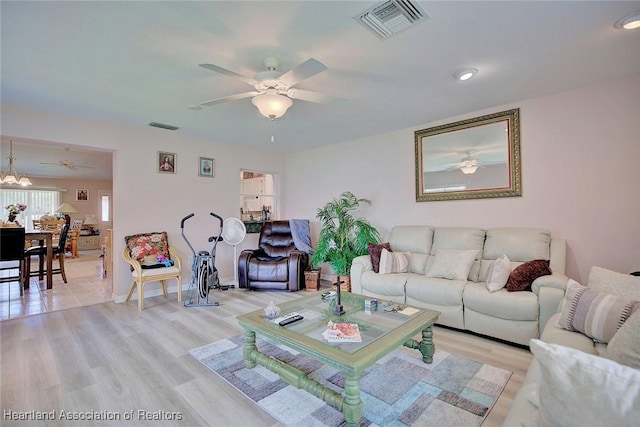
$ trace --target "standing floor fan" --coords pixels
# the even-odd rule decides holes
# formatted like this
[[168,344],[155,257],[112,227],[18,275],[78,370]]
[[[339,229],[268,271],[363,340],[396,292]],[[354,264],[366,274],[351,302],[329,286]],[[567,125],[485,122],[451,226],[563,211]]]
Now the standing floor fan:
[[223,218],[211,212],[210,215],[219,220],[220,226],[219,234],[216,236],[209,237],[208,242],[213,242],[213,246],[210,252],[206,251],[202,251],[196,252],[188,240],[184,233],[184,223],[195,215],[192,213],[181,219],[181,232],[182,236],[191,250],[193,255],[193,259],[191,275],[191,279],[184,304],[185,307],[198,306],[219,306],[218,302],[209,299],[212,290],[220,287],[218,272],[215,266],[216,249],[219,241],[222,240]]
[[225,286],[232,287],[238,286],[238,268],[237,245],[243,241],[246,235],[246,226],[240,219],[231,217],[225,219],[223,223],[222,238],[226,243],[233,246],[234,268],[234,276],[233,283],[226,284]]

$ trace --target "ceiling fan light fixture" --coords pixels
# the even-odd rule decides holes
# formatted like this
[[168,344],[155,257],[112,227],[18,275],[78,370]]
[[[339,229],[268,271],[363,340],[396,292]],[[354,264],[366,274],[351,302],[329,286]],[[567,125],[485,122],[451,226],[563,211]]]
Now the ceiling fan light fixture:
[[640,28],[640,11],[636,11],[623,17],[617,21],[614,25],[615,28],[620,29],[635,29]]
[[283,95],[279,95],[275,89],[268,89],[265,94],[258,95],[252,98],[252,102],[258,109],[262,115],[272,120],[283,116],[293,103],[291,99]]
[[476,74],[477,74],[478,70],[474,68],[467,68],[469,69],[464,69],[456,72],[455,74],[454,72],[454,76],[457,80],[464,81],[468,80],[471,78]]
[[478,168],[478,166],[464,166],[459,169],[466,175],[475,173]]
[[12,141],[10,141],[10,155],[7,157],[9,161],[6,169],[0,175],[0,183],[12,185],[13,184],[18,184],[22,186],[29,186],[33,185],[29,179],[25,176],[21,177],[19,176],[14,167],[15,156],[13,157],[12,145]]

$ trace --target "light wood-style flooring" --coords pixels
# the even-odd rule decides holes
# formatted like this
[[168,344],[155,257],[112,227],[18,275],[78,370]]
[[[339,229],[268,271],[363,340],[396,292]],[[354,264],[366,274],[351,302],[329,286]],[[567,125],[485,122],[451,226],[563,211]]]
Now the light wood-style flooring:
[[[278,304],[310,293],[254,292],[237,289],[215,291],[214,298],[220,302],[220,307],[184,307],[176,301],[176,294],[145,299],[145,310],[139,313],[136,302],[118,304],[109,302],[1,321],[1,425],[35,426],[80,425],[92,426],[147,425],[178,426],[272,426],[280,424],[188,354],[189,350],[242,332],[235,318],[240,314],[262,308],[271,300]],[[505,390],[485,421],[484,426],[500,426],[523,379],[532,355],[527,350],[457,331],[435,327],[434,338],[437,348],[512,371],[512,376]],[[54,421],[9,421],[5,411],[33,411],[57,411],[58,418],[61,410],[81,411],[104,416],[112,414],[122,417],[133,412],[133,421]],[[178,414],[182,420],[164,421],[139,419],[140,411],[148,418]]]

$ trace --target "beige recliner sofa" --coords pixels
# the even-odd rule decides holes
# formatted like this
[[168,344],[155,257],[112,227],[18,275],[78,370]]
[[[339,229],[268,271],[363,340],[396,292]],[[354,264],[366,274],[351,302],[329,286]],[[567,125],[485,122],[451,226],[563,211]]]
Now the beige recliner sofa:
[[[565,275],[566,242],[562,239],[551,238],[549,231],[535,228],[495,228],[491,229],[402,225],[393,228],[387,238],[393,252],[410,252],[409,273],[379,274],[374,272],[370,256],[366,255],[355,258],[350,272],[352,292],[372,297],[441,311],[438,324],[471,331],[522,345],[528,345],[530,339],[537,337],[551,315],[557,311],[558,303],[562,300],[568,279]],[[537,259],[549,260],[553,274],[540,277],[533,282],[531,291],[509,292],[505,289],[490,293],[485,285],[487,272],[496,259],[505,254],[511,262],[512,269],[525,262]],[[479,250],[466,280],[452,280],[427,276],[440,249]]]

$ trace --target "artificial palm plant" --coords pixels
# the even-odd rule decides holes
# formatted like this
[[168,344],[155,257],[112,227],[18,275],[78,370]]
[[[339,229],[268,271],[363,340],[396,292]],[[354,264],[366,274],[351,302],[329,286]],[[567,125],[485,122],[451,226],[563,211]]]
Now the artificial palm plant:
[[350,192],[343,192],[339,198],[335,198],[327,203],[323,207],[318,209],[316,217],[320,220],[322,226],[316,247],[312,257],[312,262],[315,267],[324,262],[328,262],[337,276],[348,276],[354,258],[368,253],[368,243],[377,243],[379,239],[379,232],[366,219],[355,216],[361,203],[371,204],[370,200],[357,197]]

